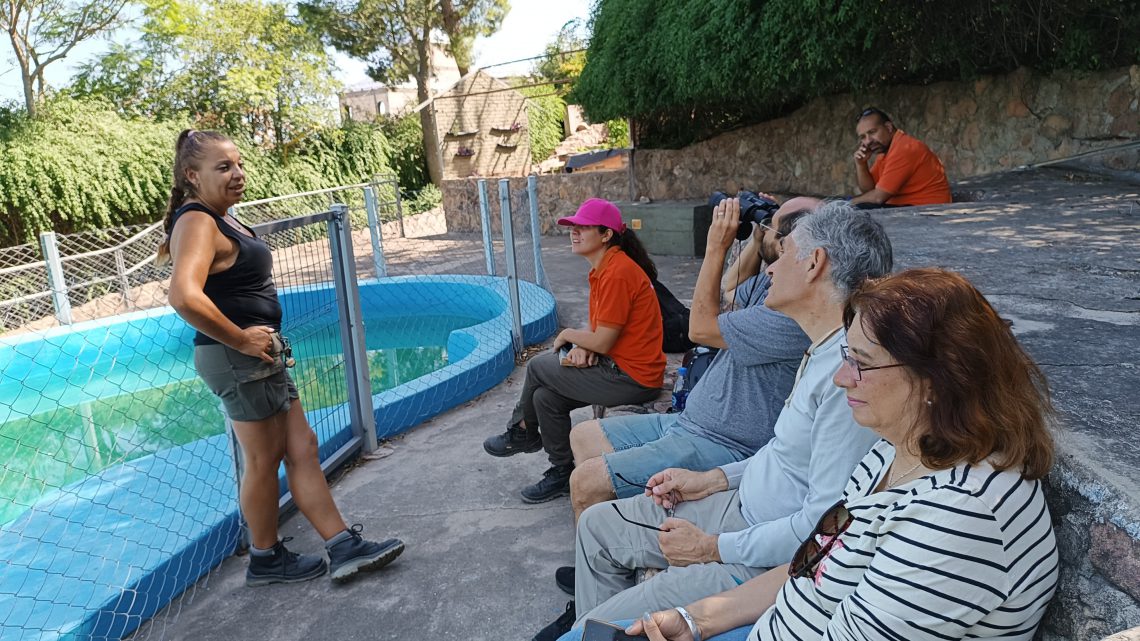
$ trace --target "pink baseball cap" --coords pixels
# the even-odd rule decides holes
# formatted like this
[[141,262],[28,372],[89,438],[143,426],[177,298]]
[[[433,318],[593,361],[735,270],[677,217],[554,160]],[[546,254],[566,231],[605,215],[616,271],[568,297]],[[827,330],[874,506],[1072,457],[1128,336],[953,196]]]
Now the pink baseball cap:
[[624,232],[626,227],[621,218],[621,213],[618,207],[609,201],[598,198],[591,198],[584,202],[573,216],[558,219],[557,224],[562,226],[583,225],[601,225],[620,233]]

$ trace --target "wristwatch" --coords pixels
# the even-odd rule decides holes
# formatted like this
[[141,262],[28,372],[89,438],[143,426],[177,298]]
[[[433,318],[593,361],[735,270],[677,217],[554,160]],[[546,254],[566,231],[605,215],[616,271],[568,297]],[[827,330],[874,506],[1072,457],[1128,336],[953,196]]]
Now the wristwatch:
[[680,614],[687,624],[694,641],[702,641],[701,632],[692,616],[687,611],[684,607],[677,606],[674,609]]

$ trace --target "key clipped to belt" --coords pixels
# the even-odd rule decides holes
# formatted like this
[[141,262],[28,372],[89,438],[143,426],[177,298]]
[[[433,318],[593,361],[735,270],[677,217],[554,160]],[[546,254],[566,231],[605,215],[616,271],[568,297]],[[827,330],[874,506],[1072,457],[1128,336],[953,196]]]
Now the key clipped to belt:
[[296,365],[296,361],[292,353],[291,344],[288,338],[277,332],[271,333],[273,351],[270,356],[280,357],[285,367],[292,368]]

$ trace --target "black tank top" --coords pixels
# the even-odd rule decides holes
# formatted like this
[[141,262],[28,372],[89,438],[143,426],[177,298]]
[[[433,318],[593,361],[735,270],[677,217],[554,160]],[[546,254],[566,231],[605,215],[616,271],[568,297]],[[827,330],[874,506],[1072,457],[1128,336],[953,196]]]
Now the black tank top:
[[[199,211],[212,215],[220,232],[237,243],[238,253],[234,264],[224,271],[208,275],[203,290],[206,295],[228,319],[240,328],[262,325],[279,330],[282,316],[282,311],[272,277],[272,255],[266,243],[259,238],[245,235],[226,222],[224,218],[200,203],[188,203],[175,210],[171,230],[183,213],[189,211]],[[211,345],[219,342],[198,331],[193,341],[195,345]],[[243,224],[250,234],[254,232]]]

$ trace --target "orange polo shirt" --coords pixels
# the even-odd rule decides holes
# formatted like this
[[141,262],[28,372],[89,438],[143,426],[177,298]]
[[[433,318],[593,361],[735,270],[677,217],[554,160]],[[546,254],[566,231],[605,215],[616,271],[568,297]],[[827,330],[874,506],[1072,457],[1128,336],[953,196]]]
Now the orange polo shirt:
[[663,332],[660,308],[655,292],[647,275],[636,263],[617,247],[610,247],[597,267],[589,272],[589,321],[591,331],[595,331],[599,325],[619,329],[619,337],[607,355],[627,374],[644,387],[662,387],[666,360],[662,350]]
[[951,202],[951,192],[942,162],[925,144],[901,130],[897,130],[886,154],[879,158],[869,170],[877,188],[895,195],[885,202],[890,205],[912,205],[943,204]]

